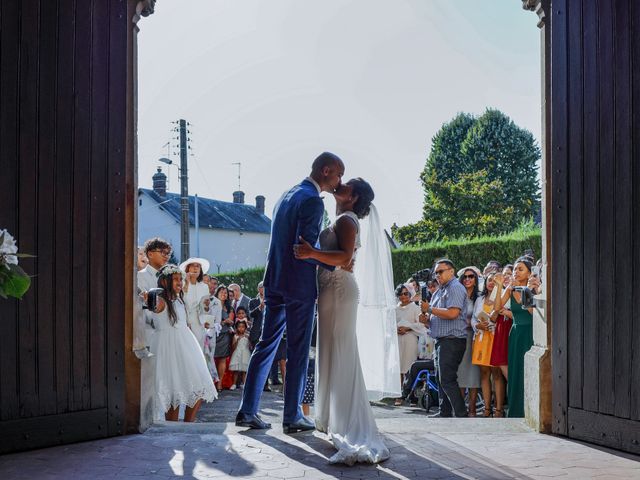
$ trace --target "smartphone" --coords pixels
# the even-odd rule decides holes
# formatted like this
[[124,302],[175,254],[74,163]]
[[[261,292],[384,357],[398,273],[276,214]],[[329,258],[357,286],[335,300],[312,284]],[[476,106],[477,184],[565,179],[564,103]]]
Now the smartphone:
[[428,293],[428,287],[425,285],[424,284],[421,288],[421,297],[422,301],[427,301]]

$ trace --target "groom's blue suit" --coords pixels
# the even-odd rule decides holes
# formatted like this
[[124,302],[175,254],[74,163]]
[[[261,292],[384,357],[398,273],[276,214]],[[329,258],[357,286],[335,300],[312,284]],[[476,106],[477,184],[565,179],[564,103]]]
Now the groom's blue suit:
[[312,245],[317,244],[324,212],[324,206],[316,186],[307,179],[284,194],[275,206],[272,223],[271,237],[264,280],[265,296],[265,313],[262,335],[251,356],[240,411],[245,414],[256,415],[259,405],[260,397],[286,325],[287,337],[287,362],[283,420],[285,424],[297,422],[302,418],[301,404],[306,378],[309,348],[312,332],[315,303],[317,297],[316,266],[314,262],[295,259],[293,249],[300,235]]

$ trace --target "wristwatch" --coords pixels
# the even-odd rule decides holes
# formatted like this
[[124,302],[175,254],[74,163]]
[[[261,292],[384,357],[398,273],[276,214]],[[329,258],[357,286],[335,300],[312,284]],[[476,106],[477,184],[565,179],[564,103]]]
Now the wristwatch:
[[431,306],[429,306],[427,310],[427,312],[430,316],[431,315],[433,310]]

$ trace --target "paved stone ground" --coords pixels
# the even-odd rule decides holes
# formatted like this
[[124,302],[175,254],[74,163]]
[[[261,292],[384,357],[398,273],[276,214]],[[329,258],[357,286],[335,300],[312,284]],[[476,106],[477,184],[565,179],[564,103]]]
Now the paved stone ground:
[[315,432],[289,436],[282,433],[281,420],[282,397],[278,392],[264,394],[264,416],[275,425],[270,431],[247,431],[227,422],[234,417],[240,395],[239,391],[224,391],[217,401],[201,409],[198,424],[162,423],[142,434],[0,456],[0,479],[138,479],[145,477],[156,479],[184,478],[323,479],[548,479],[640,479],[640,458],[550,436],[533,433],[520,421],[512,419],[429,419],[417,408],[403,407],[399,408],[378,404],[373,407],[379,427],[391,451],[391,459],[378,466],[366,465],[352,467],[328,465],[327,459],[334,451],[326,436]]

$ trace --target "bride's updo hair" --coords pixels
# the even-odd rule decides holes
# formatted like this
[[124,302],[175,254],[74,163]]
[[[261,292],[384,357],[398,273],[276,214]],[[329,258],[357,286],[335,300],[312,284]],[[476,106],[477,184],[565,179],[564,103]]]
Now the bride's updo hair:
[[353,187],[353,195],[357,195],[358,199],[353,207],[353,211],[359,219],[362,219],[369,215],[371,204],[374,199],[375,195],[372,188],[368,182],[359,177],[347,181],[347,184]]

